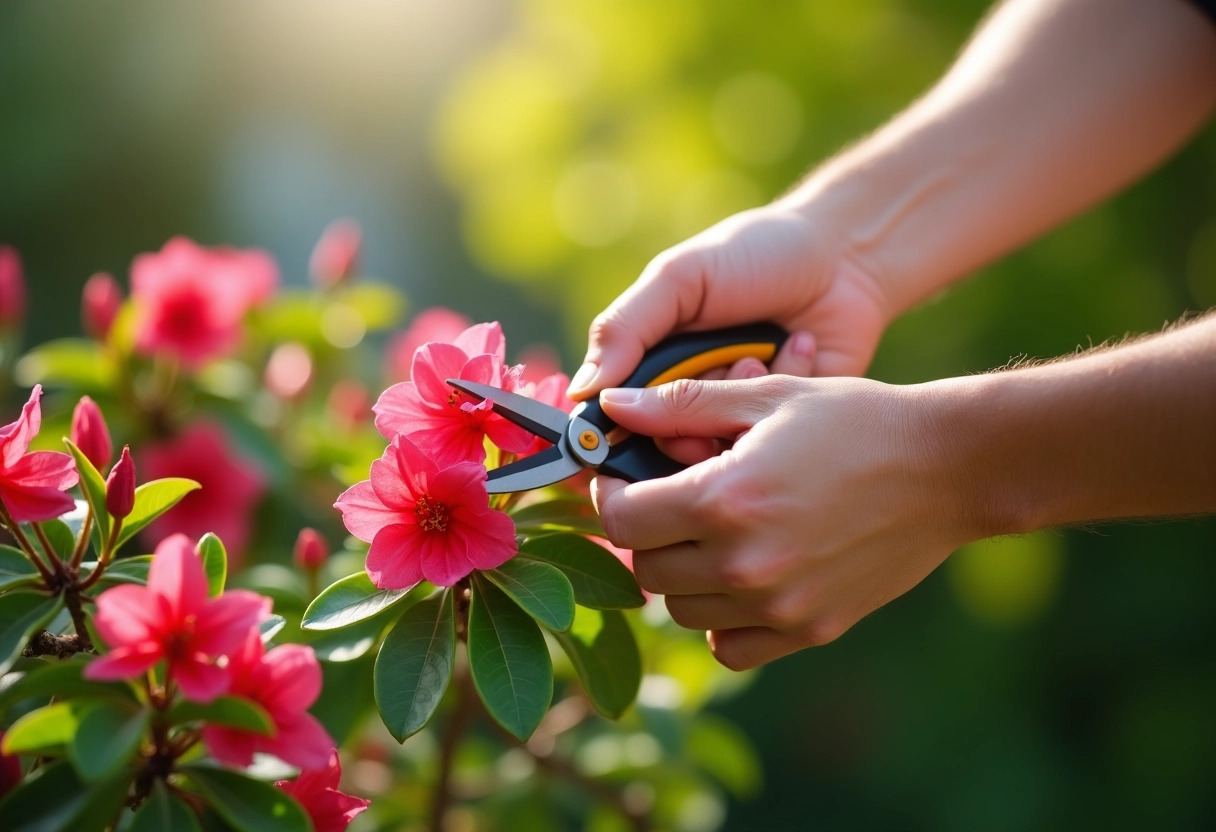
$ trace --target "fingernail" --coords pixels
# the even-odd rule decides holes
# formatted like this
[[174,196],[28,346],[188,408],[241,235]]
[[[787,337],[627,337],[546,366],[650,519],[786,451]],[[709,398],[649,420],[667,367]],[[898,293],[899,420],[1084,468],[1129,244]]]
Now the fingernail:
[[568,388],[569,392],[573,393],[586,388],[591,384],[598,371],[598,365],[589,362],[583,364],[578,370],[572,378]]
[[803,332],[794,334],[791,346],[792,351],[797,355],[801,357],[809,357],[814,354],[815,346],[815,341],[814,336],[809,333]]
[[609,388],[602,391],[600,394],[601,401],[605,401],[614,404],[626,405],[635,403],[640,400],[643,392],[641,388]]
[[745,379],[753,379],[761,377],[767,374],[767,367],[760,361],[749,362],[745,365],[744,372]]

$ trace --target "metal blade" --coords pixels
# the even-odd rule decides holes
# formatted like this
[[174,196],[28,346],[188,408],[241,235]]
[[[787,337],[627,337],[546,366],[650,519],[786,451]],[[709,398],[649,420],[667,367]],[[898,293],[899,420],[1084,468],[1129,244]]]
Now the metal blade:
[[446,379],[448,385],[481,400],[491,400],[493,411],[548,442],[558,444],[565,432],[569,419],[566,413],[557,408],[524,396],[487,385],[458,379]]
[[493,494],[523,491],[541,487],[559,482],[581,471],[583,467],[578,461],[566,455],[558,445],[533,455],[499,468],[491,470],[488,475],[487,486],[488,493]]

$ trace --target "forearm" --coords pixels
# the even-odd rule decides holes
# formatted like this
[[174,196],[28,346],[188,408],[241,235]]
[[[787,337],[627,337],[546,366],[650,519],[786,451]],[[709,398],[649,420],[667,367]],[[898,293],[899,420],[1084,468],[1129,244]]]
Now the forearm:
[[941,82],[923,98],[875,134],[823,166],[781,202],[813,216],[881,285],[892,317],[988,261],[1012,249],[1135,179],[1176,149],[1206,119],[1216,101],[1216,31],[1186,0],[1009,0],[992,15]]
[[1046,365],[929,383],[915,388],[923,405],[919,430],[946,476],[945,483],[970,538],[1029,531],[1038,528],[1119,518],[1170,516],[1216,512],[1216,314],[1152,338]]

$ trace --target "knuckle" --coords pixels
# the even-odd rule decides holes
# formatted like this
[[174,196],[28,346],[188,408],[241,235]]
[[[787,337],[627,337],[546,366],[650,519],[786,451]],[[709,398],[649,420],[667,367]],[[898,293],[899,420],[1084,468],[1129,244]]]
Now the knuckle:
[[642,588],[650,592],[662,593],[661,580],[656,567],[649,557],[646,557],[643,551],[639,550],[634,552],[633,568],[635,579]]
[[750,656],[746,650],[741,649],[734,640],[718,638],[711,642],[710,649],[715,659],[724,667],[732,671],[741,672],[755,667],[759,664]]
[[679,625],[687,629],[700,629],[693,624],[691,611],[682,599],[682,596],[666,596],[665,601],[668,612],[672,619]]
[[704,396],[705,388],[703,382],[693,379],[678,379],[669,383],[654,388],[660,404],[667,412],[674,414],[680,414],[696,410]]
[[847,631],[848,626],[839,619],[820,617],[811,620],[797,630],[795,635],[798,641],[808,647],[820,647],[829,644],[837,639]]
[[770,574],[760,560],[754,558],[736,557],[725,560],[718,569],[718,578],[722,585],[729,590],[736,591],[751,591],[767,589],[770,582]]
[[628,328],[624,321],[618,316],[614,307],[610,308],[598,314],[592,321],[589,327],[588,337],[591,344],[608,345],[620,340]]
[[776,630],[783,630],[796,625],[799,620],[800,612],[796,605],[783,595],[774,595],[760,601],[754,609],[757,618],[763,625]]

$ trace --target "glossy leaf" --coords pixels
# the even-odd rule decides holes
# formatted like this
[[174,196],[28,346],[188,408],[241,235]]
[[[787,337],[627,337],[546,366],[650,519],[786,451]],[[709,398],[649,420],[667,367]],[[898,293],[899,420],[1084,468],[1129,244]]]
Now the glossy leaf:
[[180,700],[171,707],[167,716],[170,724],[178,724],[186,722],[201,721],[252,732],[268,736],[273,734],[275,727],[272,719],[262,707],[253,701],[236,696],[224,695],[208,703],[202,703]]
[[16,590],[0,595],[0,674],[7,672],[33,635],[43,628],[63,607],[62,596],[49,596],[42,593],[25,590]]
[[305,612],[301,626],[307,630],[330,630],[348,626],[371,617],[392,606],[402,603],[414,603],[432,591],[433,587],[424,582],[411,588],[395,590],[382,590],[375,586],[365,572],[359,572],[339,580],[322,591],[309,605]]
[[31,350],[19,359],[15,368],[15,376],[20,386],[29,387],[39,383],[49,387],[60,386],[83,392],[103,391],[109,389],[115,373],[114,363],[107,351],[94,340],[80,338],[65,338],[46,342]]
[[489,570],[482,573],[499,587],[527,613],[550,629],[560,631],[568,629],[574,621],[575,607],[574,594],[570,582],[559,569],[543,562],[518,559],[512,559],[493,570]]
[[636,698],[642,675],[641,660],[636,640],[623,614],[616,610],[597,610],[579,607],[573,625],[568,632],[556,633],[555,637],[569,657],[592,705],[601,714],[612,719],[618,719]]
[[40,576],[35,566],[21,550],[9,546],[0,545],[0,592],[38,582]]
[[268,616],[259,623],[259,632],[263,643],[269,642],[278,633],[284,628],[287,622],[285,617],[275,614]]
[[110,697],[135,701],[133,692],[128,684],[121,682],[102,682],[85,679],[82,674],[89,662],[81,655],[70,659],[42,662],[37,666],[21,675],[0,692],[0,713],[14,703],[27,699],[51,697]]
[[64,747],[71,741],[78,727],[83,705],[79,700],[54,703],[32,711],[22,716],[6,731],[0,750],[7,754],[40,754]]
[[103,541],[108,539],[111,519],[106,507],[106,485],[104,477],[78,447],[68,437],[63,440],[74,460],[79,474],[82,491],[92,513],[99,535],[99,539]]
[[523,742],[533,733],[547,709],[552,697],[553,685],[552,665],[544,638],[536,622],[488,579],[474,572],[468,636],[469,663],[476,689],[491,716],[514,736]]
[[[129,557],[120,558],[109,563],[98,583],[102,585],[113,585],[121,583],[132,583],[146,585],[152,559],[152,555],[140,555]],[[96,562],[89,562],[82,565],[82,574],[87,574],[91,569],[96,567]]]
[[454,663],[456,638],[452,592],[446,589],[440,594],[416,604],[404,613],[386,637],[376,659],[374,671],[374,687],[376,703],[383,722],[393,736],[400,742],[423,728],[434,715],[450,682]]
[[184,801],[170,793],[162,781],[157,781],[150,796],[135,814],[127,832],[202,832],[198,819],[194,812]]
[[203,564],[208,583],[209,592],[210,596],[217,596],[223,592],[227,574],[228,559],[226,549],[220,538],[213,533],[208,532],[198,541],[197,550]]
[[609,551],[582,536],[574,534],[554,534],[529,539],[521,544],[519,558],[539,560],[557,567],[565,574],[572,586],[576,602],[580,605],[596,609],[623,609],[643,606],[645,600],[633,575],[626,566]]
[[75,832],[100,832],[108,827],[119,812],[127,796],[130,780],[126,775],[92,784],[82,782],[68,761],[57,761],[40,768],[29,776],[0,802],[0,811],[4,832],[46,832],[64,830]]
[[[69,561],[74,551],[76,539],[72,530],[66,523],[59,519],[52,519],[38,524],[51,546],[54,555],[60,560]],[[44,556],[44,563],[46,559],[46,548],[42,543],[42,539],[27,526],[26,534],[34,548]]]
[[603,536],[604,532],[599,518],[590,500],[560,499],[531,504],[510,513],[518,532],[525,534],[542,534],[560,532],[570,532]]
[[300,805],[270,783],[256,780],[246,775],[204,763],[191,763],[180,767],[196,791],[207,799],[213,809],[239,832],[311,832],[311,822]]
[[144,483],[136,488],[134,506],[131,513],[125,519],[118,536],[118,546],[128,540],[162,514],[174,506],[187,494],[201,487],[197,482],[183,478],[166,478]]
[[81,778],[87,782],[95,782],[115,775],[126,764],[132,762],[150,723],[151,713],[148,709],[117,700],[89,703],[80,713],[77,729],[68,746],[68,755]]
[[306,631],[305,636],[315,636],[306,642],[313,650],[318,659],[329,662],[349,662],[367,654],[378,642],[385,629],[395,620],[402,610],[391,606],[377,615],[340,629],[324,631]]

